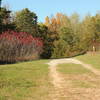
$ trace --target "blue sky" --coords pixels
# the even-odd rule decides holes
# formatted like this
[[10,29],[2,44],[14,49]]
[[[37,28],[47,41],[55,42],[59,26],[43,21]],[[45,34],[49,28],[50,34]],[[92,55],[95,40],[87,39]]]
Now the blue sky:
[[60,12],[64,13],[68,15],[70,15],[74,12],[76,12],[81,15],[81,17],[85,16],[88,13],[92,13],[90,14],[95,15],[99,10],[100,12],[100,0],[3,0],[3,5],[9,5],[11,10],[14,11],[22,10],[24,8],[28,8],[32,11],[36,13],[38,16],[39,21],[42,22],[43,22],[45,17],[47,16],[51,16],[58,12]]

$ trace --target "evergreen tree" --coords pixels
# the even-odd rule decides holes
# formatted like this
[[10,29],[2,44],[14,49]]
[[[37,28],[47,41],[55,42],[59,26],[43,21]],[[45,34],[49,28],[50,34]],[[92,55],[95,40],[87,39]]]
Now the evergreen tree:
[[35,22],[36,14],[32,12],[27,8],[23,9],[22,11],[16,12],[15,20],[16,28],[18,31],[26,32],[32,34],[34,36],[36,34],[37,30],[36,31],[37,27]]

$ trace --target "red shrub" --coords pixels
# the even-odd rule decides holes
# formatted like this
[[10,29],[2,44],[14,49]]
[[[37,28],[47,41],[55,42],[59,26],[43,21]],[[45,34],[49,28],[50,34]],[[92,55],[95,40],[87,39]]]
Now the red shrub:
[[3,33],[0,35],[0,61],[11,62],[21,61],[26,60],[37,59],[42,52],[42,50],[43,44],[41,39],[39,38],[34,38],[30,35],[24,32],[16,32],[12,31],[8,31]]

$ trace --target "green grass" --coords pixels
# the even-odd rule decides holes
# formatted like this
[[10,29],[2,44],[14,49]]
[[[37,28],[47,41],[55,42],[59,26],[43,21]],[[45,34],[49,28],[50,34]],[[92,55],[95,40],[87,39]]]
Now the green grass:
[[89,70],[85,68],[81,65],[79,64],[74,64],[71,63],[67,64],[61,64],[57,66],[57,70],[63,75],[64,75],[66,83],[69,81],[69,82],[72,86],[70,87],[75,88],[95,88],[93,87],[98,86],[97,83],[98,82],[91,82],[91,81],[88,77],[88,76],[95,79],[95,75]]
[[62,72],[64,74],[80,74],[89,73],[90,71],[89,70],[84,68],[83,66],[79,64],[74,64],[70,63],[68,64],[61,64],[56,67],[58,67],[58,71]]
[[[68,82],[70,83],[72,88],[100,88],[99,83],[100,85],[100,79],[99,81],[100,77],[98,76],[97,76],[94,74],[89,70],[85,68],[81,65],[79,64],[74,64],[71,63],[67,64],[61,64],[56,67],[58,67],[57,69],[65,78],[66,83]],[[100,69],[100,54],[90,55],[92,54],[87,54],[83,55],[80,56],[75,57],[73,57],[87,64],[91,64],[94,68]]]
[[[52,100],[50,96],[50,91],[52,94],[53,88],[53,87],[51,83],[50,84],[50,79],[48,73],[49,75],[49,69],[47,64],[44,64],[50,61],[48,60],[38,60],[36,61],[26,62],[14,64],[4,65],[0,65],[0,100]],[[77,64],[73,64],[69,63],[70,64],[61,64],[57,66],[57,70],[62,74],[64,75],[66,83],[67,83],[68,80],[71,85],[72,83],[72,88],[100,88],[99,83],[100,85],[99,77],[95,76],[93,73],[86,69],[81,65]],[[85,55],[74,57],[77,59],[84,62],[85,63],[90,64],[94,67],[98,69],[100,69],[100,54],[90,55],[91,54],[87,54]]]
[[80,56],[74,57],[78,59],[79,59],[79,60],[84,62],[85,63],[90,64],[95,68],[100,69],[100,54],[99,53],[97,54],[92,55],[94,54],[87,54]]
[[49,81],[48,70],[49,72],[48,67],[48,65],[44,64],[48,62],[48,60],[38,60],[40,61],[35,61],[22,63],[7,65],[0,65],[0,100],[41,100],[46,99],[49,93],[51,86],[50,82]]

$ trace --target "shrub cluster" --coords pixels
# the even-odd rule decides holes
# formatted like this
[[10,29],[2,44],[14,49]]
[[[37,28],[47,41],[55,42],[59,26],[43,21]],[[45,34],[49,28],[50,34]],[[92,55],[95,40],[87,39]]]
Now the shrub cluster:
[[3,32],[0,36],[0,62],[5,62],[9,63],[9,62],[11,63],[19,61],[23,61],[28,60],[37,59],[42,52],[42,50],[43,44],[41,39],[39,38],[34,38],[30,35],[24,32],[19,32],[9,31],[5,31],[7,32]]

